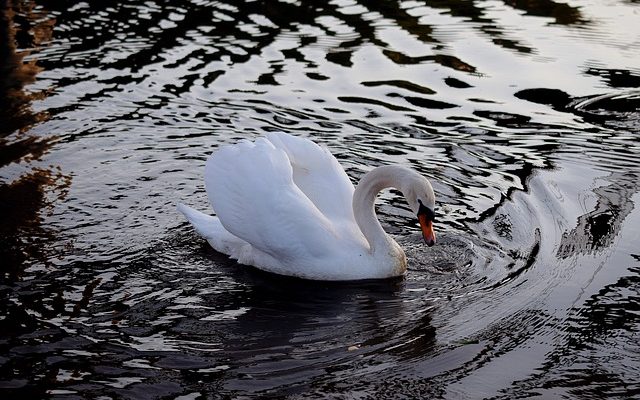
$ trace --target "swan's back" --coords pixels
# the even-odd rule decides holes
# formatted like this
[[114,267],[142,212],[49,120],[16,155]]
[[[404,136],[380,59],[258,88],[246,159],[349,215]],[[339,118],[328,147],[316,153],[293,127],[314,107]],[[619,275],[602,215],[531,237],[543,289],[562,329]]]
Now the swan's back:
[[[341,231],[344,225],[342,220],[353,221],[351,199],[353,188],[345,173],[332,155],[308,140],[295,138],[284,134],[273,134],[268,139],[260,138],[253,142],[244,141],[234,145],[223,147],[210,156],[205,166],[205,185],[210,202],[224,228],[233,235],[248,243],[260,253],[265,253],[281,265],[266,265],[269,271],[290,275],[294,272],[302,275],[307,265],[328,262],[341,251]],[[259,260],[252,264],[262,267]]]
[[286,153],[293,170],[293,181],[324,215],[333,220],[344,219],[354,221],[352,203],[354,187],[342,167],[328,149],[319,146],[310,140],[281,133],[270,133],[265,136],[276,148],[281,149]]

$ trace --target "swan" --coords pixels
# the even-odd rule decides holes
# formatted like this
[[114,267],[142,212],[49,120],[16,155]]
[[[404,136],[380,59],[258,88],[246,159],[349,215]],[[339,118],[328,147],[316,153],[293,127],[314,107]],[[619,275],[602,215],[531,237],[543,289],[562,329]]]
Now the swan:
[[275,131],[259,138],[253,142],[245,140],[235,144],[221,147],[208,158],[205,168],[205,188],[216,217],[204,214],[183,204],[178,204],[178,209],[192,225],[197,233],[206,239],[214,249],[235,259],[241,264],[250,265],[269,272],[306,279],[338,281],[349,280],[380,279],[401,276],[406,272],[407,263],[404,251],[383,229],[376,216],[374,202],[380,190],[391,187],[401,191],[420,224],[424,240],[429,247],[435,244],[436,238],[433,228],[435,197],[430,181],[412,169],[395,165],[377,167],[364,175],[355,189],[344,170],[328,150],[307,139]]

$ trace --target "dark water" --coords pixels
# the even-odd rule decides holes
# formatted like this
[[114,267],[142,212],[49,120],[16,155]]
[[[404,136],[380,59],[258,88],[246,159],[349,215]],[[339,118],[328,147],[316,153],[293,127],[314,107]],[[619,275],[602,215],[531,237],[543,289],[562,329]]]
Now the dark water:
[[[151,398],[292,397],[493,399],[640,398],[640,52],[639,3],[635,1],[406,1],[354,2],[296,1],[90,2],[8,1],[0,22],[0,203],[3,217],[0,226],[0,395],[4,398]],[[207,210],[202,178],[205,157],[218,146],[282,129],[330,147],[354,181],[372,166],[394,163],[411,166],[431,178],[438,198],[438,247],[423,246],[408,208],[395,192],[384,193],[379,203],[380,220],[405,248],[410,259],[407,277],[396,281],[326,284],[280,278],[237,265],[209,248],[174,210],[176,201]]]

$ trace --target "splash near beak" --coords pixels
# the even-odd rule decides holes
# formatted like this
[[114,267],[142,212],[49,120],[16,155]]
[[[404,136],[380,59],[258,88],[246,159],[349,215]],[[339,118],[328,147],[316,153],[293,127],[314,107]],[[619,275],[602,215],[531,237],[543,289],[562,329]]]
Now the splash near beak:
[[421,228],[423,235],[424,240],[426,244],[430,247],[434,245],[436,241],[436,236],[433,230],[433,225],[432,221],[428,219],[427,214],[418,214],[418,218]]

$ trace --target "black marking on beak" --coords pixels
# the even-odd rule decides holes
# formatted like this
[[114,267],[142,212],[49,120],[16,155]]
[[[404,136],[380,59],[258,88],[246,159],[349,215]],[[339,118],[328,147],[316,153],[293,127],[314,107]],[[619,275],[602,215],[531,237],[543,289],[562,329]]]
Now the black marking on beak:
[[436,241],[436,237],[435,233],[433,229],[433,222],[435,218],[435,213],[431,208],[424,206],[420,200],[418,200],[419,204],[420,204],[417,217],[423,234],[423,238],[426,244],[430,247],[434,245]]
[[423,215],[425,216],[427,221],[435,221],[435,212],[431,208],[424,206],[421,200],[418,200],[419,206],[418,212],[417,214],[418,216]]

